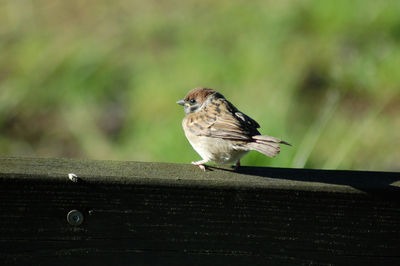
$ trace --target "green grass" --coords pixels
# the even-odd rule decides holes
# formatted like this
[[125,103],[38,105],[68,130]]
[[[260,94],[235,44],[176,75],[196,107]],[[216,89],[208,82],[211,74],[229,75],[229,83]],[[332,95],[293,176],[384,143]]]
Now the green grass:
[[343,169],[400,170],[400,2],[364,0],[354,1],[216,1],[115,1],[111,3],[95,1],[9,1],[0,1],[0,156],[18,156],[67,157],[189,163],[200,158],[185,139],[181,126],[184,110],[174,103],[194,87],[205,86],[217,89],[240,109],[260,123],[262,132],[291,142],[292,147],[283,147],[280,155],[272,160],[253,151],[243,159],[243,165]]

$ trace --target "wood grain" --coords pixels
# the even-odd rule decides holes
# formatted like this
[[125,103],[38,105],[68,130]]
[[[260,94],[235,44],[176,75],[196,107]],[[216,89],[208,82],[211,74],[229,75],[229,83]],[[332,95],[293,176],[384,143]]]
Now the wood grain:
[[[354,264],[373,265],[400,265],[400,173],[243,167],[236,172],[228,168],[211,168],[205,173],[195,166],[178,164],[34,158],[1,158],[0,163],[0,265],[81,265],[90,263],[96,265],[230,265],[234,264],[277,265],[321,264],[332,265]],[[65,217],[70,210],[78,210],[84,215],[84,222],[78,226],[71,226]],[[76,183],[68,180],[68,173],[75,173],[80,179]]]

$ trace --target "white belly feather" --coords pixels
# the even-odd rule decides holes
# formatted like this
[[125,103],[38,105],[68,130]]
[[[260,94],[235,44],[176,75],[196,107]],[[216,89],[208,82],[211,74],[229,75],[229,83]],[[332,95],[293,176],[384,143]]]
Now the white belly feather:
[[249,151],[244,146],[234,146],[231,141],[222,139],[203,136],[187,136],[188,140],[192,146],[196,151],[204,160],[217,162],[215,163],[220,164],[228,164],[235,163],[243,156]]

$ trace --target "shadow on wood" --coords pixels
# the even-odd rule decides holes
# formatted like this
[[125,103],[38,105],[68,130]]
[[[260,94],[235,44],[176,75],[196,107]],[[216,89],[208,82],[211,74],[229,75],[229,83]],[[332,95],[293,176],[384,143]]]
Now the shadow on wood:
[[[54,159],[2,158],[0,164],[0,265],[61,265],[91,263],[97,265],[157,265],[286,264],[371,264],[400,265],[400,196],[400,173],[244,167],[235,172],[228,168],[213,167],[206,174],[193,165],[154,163]],[[78,182],[72,182],[68,177],[69,172],[78,175]]]

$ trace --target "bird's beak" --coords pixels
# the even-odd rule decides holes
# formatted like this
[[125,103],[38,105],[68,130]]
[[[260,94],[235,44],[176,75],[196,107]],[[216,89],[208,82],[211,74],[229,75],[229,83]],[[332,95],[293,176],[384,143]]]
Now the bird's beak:
[[180,105],[184,106],[185,102],[183,99],[176,102],[176,103]]

